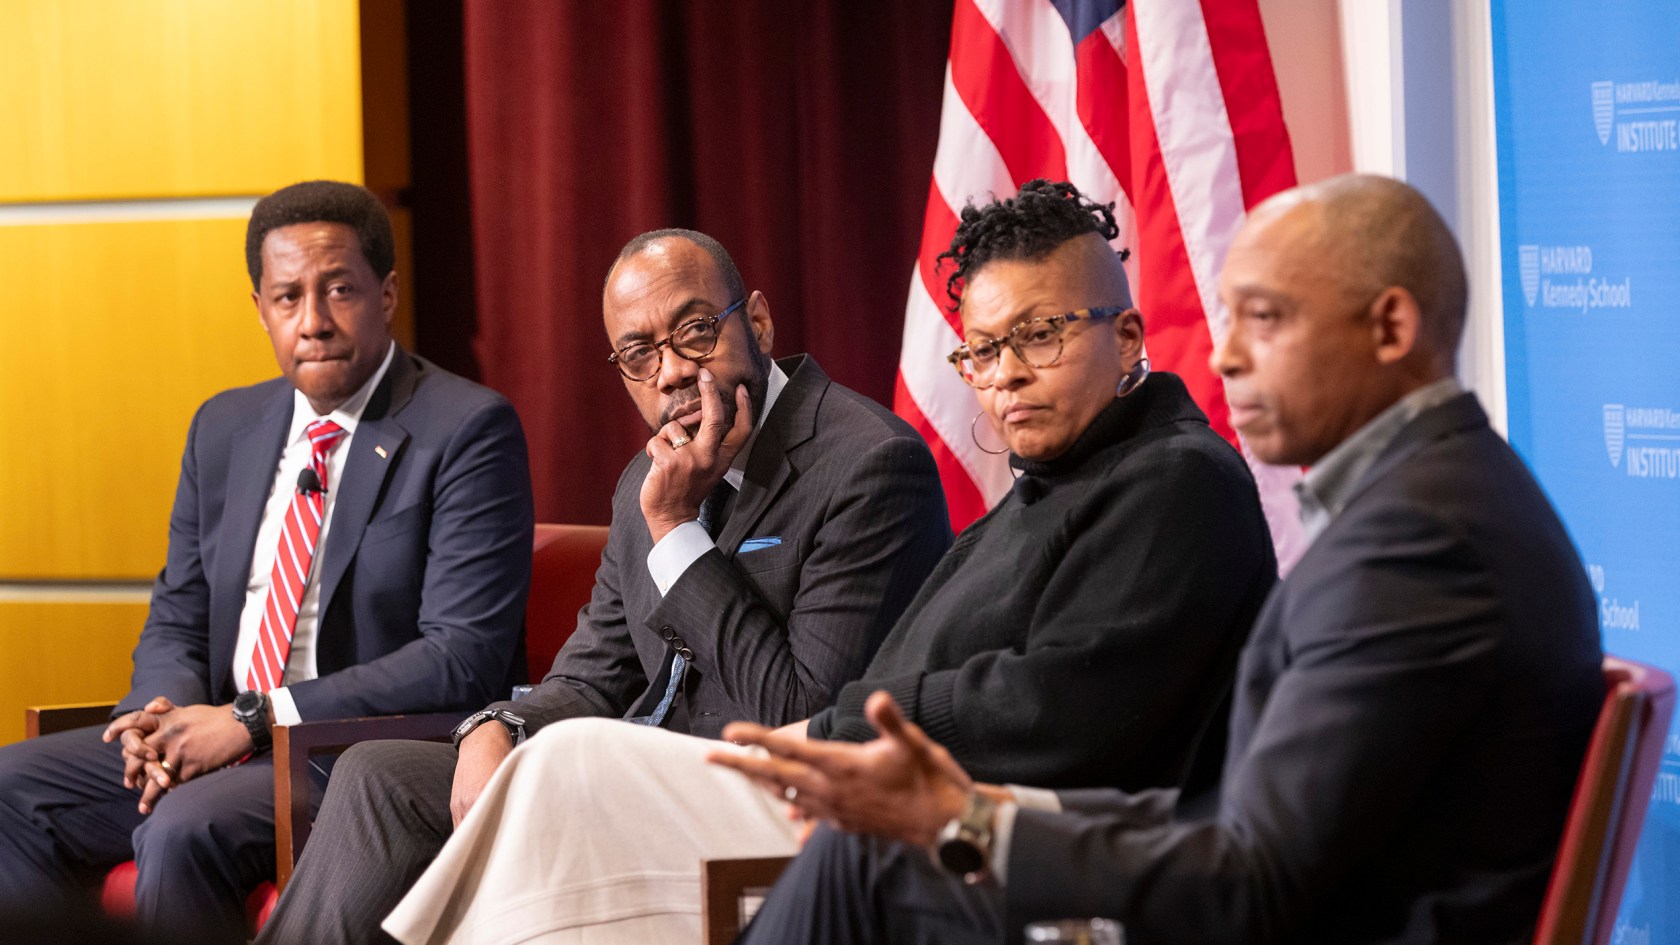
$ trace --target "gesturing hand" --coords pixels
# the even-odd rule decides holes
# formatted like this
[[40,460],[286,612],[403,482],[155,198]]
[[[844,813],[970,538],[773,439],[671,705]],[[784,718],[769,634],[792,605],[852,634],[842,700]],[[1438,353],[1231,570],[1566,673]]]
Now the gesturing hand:
[[751,433],[752,423],[749,394],[744,384],[737,386],[734,393],[735,410],[732,423],[726,423],[724,405],[713,373],[701,367],[698,382],[702,421],[693,436],[675,419],[661,427],[647,443],[645,451],[653,462],[640,491],[640,505],[655,544],[679,524],[697,519],[701,503],[723,477]]
[[883,691],[871,695],[864,712],[881,736],[863,745],[796,738],[748,723],[732,723],[722,734],[727,741],[764,747],[769,756],[716,752],[707,755],[710,762],[741,771],[806,814],[852,832],[871,834],[925,846],[933,842],[941,826],[960,813],[973,782],[943,747],[929,739],[919,727],[907,721],[890,695]]

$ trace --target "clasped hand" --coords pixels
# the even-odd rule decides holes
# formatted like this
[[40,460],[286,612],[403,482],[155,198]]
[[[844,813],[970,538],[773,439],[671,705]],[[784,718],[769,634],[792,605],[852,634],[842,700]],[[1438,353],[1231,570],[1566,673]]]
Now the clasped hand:
[[750,435],[752,424],[749,394],[744,384],[738,385],[734,393],[735,409],[732,423],[725,423],[724,405],[713,373],[701,367],[698,381],[701,421],[693,436],[675,419],[662,426],[647,443],[645,452],[653,462],[640,491],[640,505],[655,544],[678,525],[697,519],[701,503],[723,477]]
[[178,707],[165,697],[156,697],[140,709],[121,716],[108,725],[102,736],[104,742],[121,741],[124,764],[123,786],[142,791],[138,807],[141,814],[149,814],[163,793],[204,773],[224,767],[249,753],[253,747],[249,731],[231,715],[231,706],[202,704]]
[[922,846],[932,845],[942,825],[961,813],[968,793],[978,788],[948,752],[907,719],[888,693],[878,690],[867,701],[864,714],[880,735],[869,743],[857,744],[804,739],[749,723],[732,723],[722,732],[726,741],[763,747],[768,755],[714,751],[707,756],[710,762],[739,771],[791,805],[800,815],[824,821],[846,831],[871,834]]

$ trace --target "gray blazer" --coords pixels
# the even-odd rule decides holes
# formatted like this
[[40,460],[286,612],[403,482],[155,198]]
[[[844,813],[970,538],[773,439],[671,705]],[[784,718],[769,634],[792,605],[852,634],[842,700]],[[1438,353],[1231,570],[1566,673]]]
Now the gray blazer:
[[1600,645],[1592,596],[1573,545],[1546,498],[1516,454],[1491,429],[1472,395],[1465,395],[1417,416],[1378,457],[1345,507],[1273,594],[1257,621],[1239,671],[1218,817],[1166,825],[1159,794],[1064,792],[1065,815],[1023,811],[1015,824],[1006,893],[1011,931],[1029,919],[1068,915],[1114,915],[1125,923],[1129,942],[1525,943],[1532,933],[1574,783],[1602,694]]
[[[691,662],[665,728],[715,738],[726,723],[740,718],[774,726],[805,718],[831,703],[840,686],[860,675],[883,638],[951,541],[948,516],[935,464],[922,438],[891,412],[830,380],[811,357],[797,356],[779,362],[790,378],[757,436],[739,493],[715,548],[696,560],[662,599],[645,562],[653,544],[639,506],[639,491],[651,461],[639,452],[622,473],[615,492],[611,526],[591,600],[579,613],[577,627],[541,684],[519,702],[502,704],[525,718],[528,733],[565,717],[638,715],[673,650],[687,648]],[[778,537],[780,544],[741,552],[744,541]]]

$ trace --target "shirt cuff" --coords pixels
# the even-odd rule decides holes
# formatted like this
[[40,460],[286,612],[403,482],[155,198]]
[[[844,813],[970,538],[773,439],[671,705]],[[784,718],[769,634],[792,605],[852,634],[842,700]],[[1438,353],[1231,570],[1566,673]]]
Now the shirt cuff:
[[274,715],[275,724],[288,726],[300,724],[302,720],[294,700],[285,686],[271,690],[268,694]]
[[1012,784],[1004,785],[1011,794],[1015,803],[1021,808],[1044,811],[1051,813],[1061,813],[1063,809],[1059,796],[1055,790]]
[[1011,784],[1006,786],[1016,800],[999,805],[995,815],[990,860],[990,871],[1001,888],[1007,881],[1006,873],[1013,830],[1018,812],[1023,808],[1060,814],[1062,809],[1059,798],[1053,790]]
[[1007,884],[1007,867],[1014,825],[1020,806],[1014,803],[1006,802],[998,807],[994,815],[994,823],[990,859],[990,871],[1000,889]]
[[716,546],[703,527],[696,521],[689,521],[681,524],[665,535],[647,555],[647,565],[651,576],[662,598],[694,562]]

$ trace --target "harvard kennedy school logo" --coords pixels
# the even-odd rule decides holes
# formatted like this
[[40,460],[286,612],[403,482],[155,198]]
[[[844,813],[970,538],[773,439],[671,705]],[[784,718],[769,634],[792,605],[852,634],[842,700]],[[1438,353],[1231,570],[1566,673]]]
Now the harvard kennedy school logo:
[[1625,413],[1623,404],[1604,404],[1603,409],[1603,423],[1606,449],[1613,467],[1618,467],[1623,451],[1625,430],[1624,419]]
[[1607,145],[1613,123],[1615,110],[1614,95],[1614,83],[1609,81],[1600,81],[1591,83],[1591,96],[1592,112],[1595,129],[1602,145]]
[[1534,244],[1524,244],[1519,246],[1519,268],[1522,290],[1527,303],[1531,308],[1536,301],[1539,279],[1539,246]]

